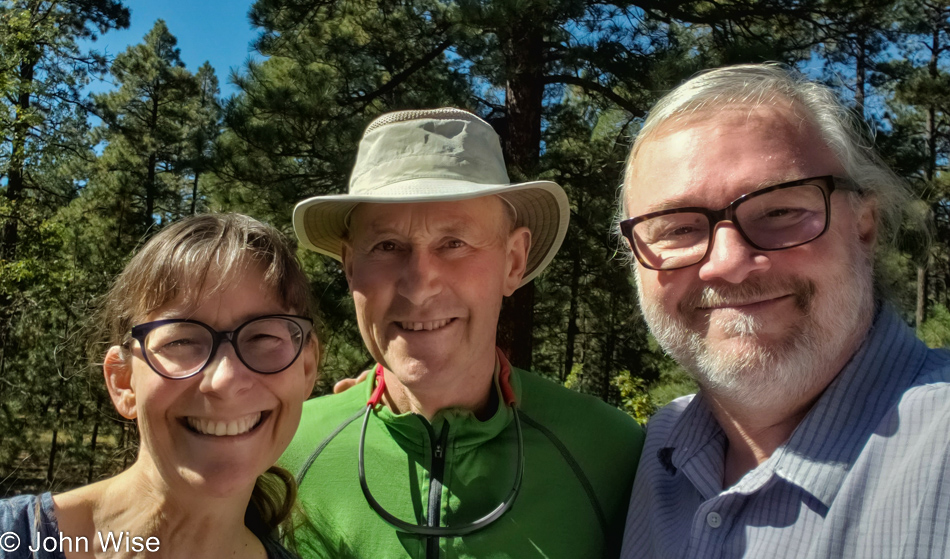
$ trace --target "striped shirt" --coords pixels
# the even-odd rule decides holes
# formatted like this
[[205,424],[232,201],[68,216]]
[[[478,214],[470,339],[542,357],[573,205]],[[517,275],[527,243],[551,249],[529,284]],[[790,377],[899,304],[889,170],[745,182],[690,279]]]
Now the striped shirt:
[[950,353],[926,348],[890,307],[882,309],[861,348],[823,394],[786,443],[732,487],[722,490],[726,438],[701,394],[678,399],[661,410],[649,423],[644,451],[636,477],[625,531],[622,558],[659,558],[949,558],[950,554]]

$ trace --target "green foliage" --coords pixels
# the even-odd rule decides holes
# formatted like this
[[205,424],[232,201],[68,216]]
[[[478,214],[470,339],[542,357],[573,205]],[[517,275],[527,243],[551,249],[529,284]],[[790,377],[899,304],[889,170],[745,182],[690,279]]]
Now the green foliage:
[[918,330],[918,337],[927,344],[930,348],[946,348],[950,347],[950,310],[945,306],[941,304],[937,304],[932,307],[930,316],[923,322]]
[[612,380],[613,384],[620,390],[622,408],[637,421],[642,425],[646,424],[652,414],[656,411],[656,407],[646,388],[646,382],[641,378],[632,376],[629,371],[622,370]]
[[[142,41],[110,60],[78,48],[75,40],[128,25],[128,11],[116,0],[19,1],[0,4],[0,357],[0,484],[3,492],[65,487],[113,473],[134,458],[135,427],[115,416],[92,361],[101,358],[101,346],[90,357],[82,353],[94,304],[145,237],[181,216],[208,210],[243,211],[292,234],[291,208],[304,197],[344,192],[363,127],[385,111],[452,105],[474,110],[491,122],[501,134],[513,180],[549,179],[563,185],[571,201],[571,226],[560,252],[535,284],[532,367],[544,375],[623,408],[641,422],[669,400],[696,390],[694,382],[656,346],[641,318],[630,271],[613,229],[617,190],[630,139],[657,97],[701,68],[735,62],[781,60],[824,75],[872,121],[885,158],[925,201],[913,211],[934,221],[934,244],[909,215],[895,246],[878,255],[879,283],[909,321],[921,316],[920,336],[933,346],[948,344],[950,292],[949,120],[946,113],[950,68],[946,7],[916,0],[831,0],[668,3],[513,0],[355,0],[349,1],[257,0],[249,16],[261,32],[254,46],[263,57],[230,77],[241,91],[221,107],[215,70],[206,64],[193,73],[183,67],[174,35],[160,19]],[[299,252],[322,316],[323,355],[317,393],[373,364],[359,334],[345,278],[338,263],[313,252]],[[90,100],[80,93],[89,78],[108,69],[117,87]],[[91,131],[86,112],[92,108],[102,121]]]
[[104,58],[94,52],[81,51],[76,40],[128,25],[128,10],[114,0],[70,1],[32,1],[4,2],[0,7],[0,196],[0,428],[0,491],[45,489],[92,479],[114,466],[102,463],[102,455],[92,451],[91,437],[83,437],[100,426],[103,439],[112,431],[96,402],[102,391],[101,384],[89,385],[80,336],[90,301],[82,273],[71,255],[58,214],[78,196],[95,156],[89,141],[86,110],[89,104],[80,91],[90,78],[106,69]]
[[698,392],[698,387],[694,380],[687,373],[677,366],[670,360],[671,367],[663,371],[658,378],[649,389],[650,400],[655,407],[657,409],[682,396]]

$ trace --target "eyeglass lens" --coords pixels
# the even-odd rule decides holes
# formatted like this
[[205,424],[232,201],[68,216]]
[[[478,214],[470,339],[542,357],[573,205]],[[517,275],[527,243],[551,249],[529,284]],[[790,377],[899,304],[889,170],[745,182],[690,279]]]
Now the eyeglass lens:
[[[827,211],[825,193],[819,186],[807,184],[778,189],[747,198],[736,205],[733,222],[754,247],[764,250],[775,250],[799,245],[810,241],[821,235],[825,228]],[[658,216],[635,224],[632,231],[637,253],[653,269],[670,269],[688,266],[701,261],[706,254],[711,237],[713,225],[706,214],[697,212],[682,212]]]
[[[160,374],[170,377],[183,377],[193,374],[205,365],[213,356],[214,337],[211,331],[203,325],[192,323],[170,323],[155,328],[146,336],[144,347],[149,362]],[[271,317],[251,321],[242,326],[232,341],[239,359],[249,368],[260,373],[278,372],[289,366],[296,358],[303,342],[303,331],[298,323],[285,318]]]

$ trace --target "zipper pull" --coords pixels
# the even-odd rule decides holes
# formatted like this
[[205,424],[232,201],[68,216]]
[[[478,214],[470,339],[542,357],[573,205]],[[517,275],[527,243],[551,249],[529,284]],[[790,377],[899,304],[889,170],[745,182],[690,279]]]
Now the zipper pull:
[[441,443],[440,443],[435,446],[434,452],[435,450],[435,457],[438,458],[443,458],[443,447]]

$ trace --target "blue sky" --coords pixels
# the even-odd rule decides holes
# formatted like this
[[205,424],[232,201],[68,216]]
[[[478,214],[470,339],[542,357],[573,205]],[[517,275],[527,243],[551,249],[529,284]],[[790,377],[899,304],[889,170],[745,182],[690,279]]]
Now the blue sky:
[[[177,38],[182,60],[190,71],[194,72],[206,59],[214,67],[221,86],[222,96],[228,96],[237,92],[227,79],[232,69],[240,69],[252,54],[250,44],[258,34],[249,24],[247,13],[254,0],[127,0],[124,4],[131,10],[130,28],[124,30],[108,32],[89,45],[93,49],[113,57],[123,51],[130,45],[139,43],[159,18],[164,19],[171,33]],[[110,84],[96,84],[91,89],[95,91],[111,90]]]

